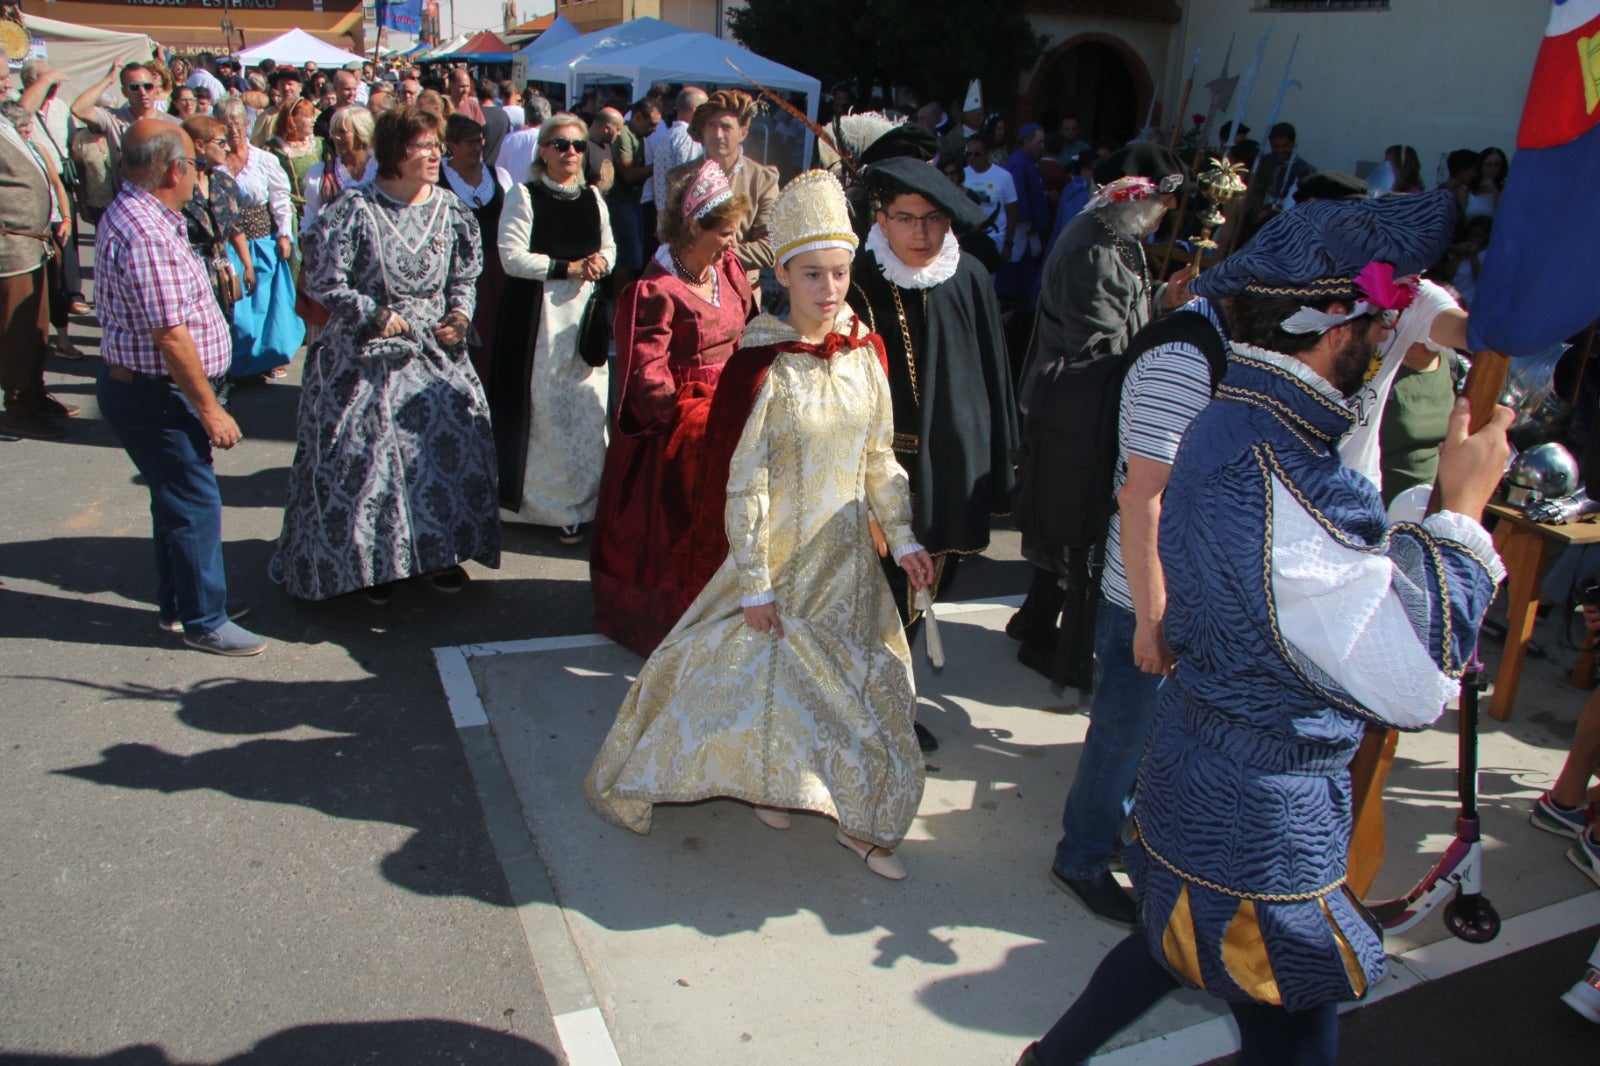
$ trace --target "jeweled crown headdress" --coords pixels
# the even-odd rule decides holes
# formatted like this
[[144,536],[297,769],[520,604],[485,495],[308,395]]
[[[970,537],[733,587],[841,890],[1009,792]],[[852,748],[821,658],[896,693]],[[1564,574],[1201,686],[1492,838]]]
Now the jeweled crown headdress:
[[839,248],[854,252],[858,246],[842,186],[834,174],[821,170],[811,170],[796,176],[781,192],[772,212],[770,231],[775,258],[780,264],[803,252],[824,248]]

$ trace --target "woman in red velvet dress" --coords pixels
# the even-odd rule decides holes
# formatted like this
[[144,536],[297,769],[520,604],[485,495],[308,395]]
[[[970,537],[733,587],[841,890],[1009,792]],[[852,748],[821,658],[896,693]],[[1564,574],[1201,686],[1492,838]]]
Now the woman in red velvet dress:
[[709,161],[689,180],[670,190],[658,222],[663,243],[638,280],[623,291],[615,313],[616,366],[621,392],[611,430],[592,538],[591,577],[597,630],[646,657],[679,619],[689,601],[675,576],[674,551],[682,545],[690,523],[690,492],[711,399],[724,363],[735,349],[755,305],[746,277],[733,252],[739,228],[750,207],[745,197],[734,193],[720,167]]

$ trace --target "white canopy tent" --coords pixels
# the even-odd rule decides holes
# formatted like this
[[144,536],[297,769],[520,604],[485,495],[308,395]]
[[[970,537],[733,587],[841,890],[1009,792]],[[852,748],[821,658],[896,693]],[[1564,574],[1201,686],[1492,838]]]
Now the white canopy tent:
[[584,61],[601,57],[608,52],[688,32],[681,27],[650,17],[641,17],[608,29],[597,31],[542,49],[538,40],[518,54],[529,57],[527,76],[528,80],[552,82],[566,86],[569,100],[576,98],[577,82],[574,69]]
[[147,35],[116,32],[24,14],[24,25],[30,36],[33,55],[40,56],[67,76],[67,81],[57,94],[69,103],[79,94],[102,80],[114,63],[118,67],[128,62],[149,60],[152,55],[151,41]]
[[364,57],[330,45],[300,29],[296,28],[240,53],[240,59],[245,67],[253,66],[264,60],[269,59],[280,65],[300,67],[309,62],[316,62],[321,69],[341,67],[351,62],[362,62]]
[[[631,83],[630,99],[642,99],[653,82],[693,83],[708,87],[717,85],[742,87],[750,92],[749,79],[777,92],[796,92],[806,94],[805,113],[814,123],[818,110],[821,88],[819,79],[787,67],[712,35],[696,32],[683,32],[628,47],[597,52],[572,64],[571,92],[575,94],[583,85],[595,82],[625,80]],[[802,161],[810,160],[814,137],[807,130]]]
[[470,39],[471,34],[460,34],[452,39],[421,55],[416,58],[418,62],[427,61],[442,58],[459,49]]

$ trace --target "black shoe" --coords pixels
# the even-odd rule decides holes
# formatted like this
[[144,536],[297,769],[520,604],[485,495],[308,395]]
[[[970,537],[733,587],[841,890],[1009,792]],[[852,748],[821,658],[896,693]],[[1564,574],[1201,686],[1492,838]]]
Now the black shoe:
[[1135,927],[1137,916],[1134,900],[1117,882],[1108,870],[1092,878],[1074,879],[1065,877],[1052,867],[1049,876],[1052,883],[1075,898],[1092,913],[1106,921],[1128,927]]
[[939,748],[939,743],[936,737],[920,723],[914,721],[914,728],[920,750],[925,753],[935,751]]
[[382,606],[389,602],[393,594],[395,582],[387,582],[365,588],[363,592],[371,604]]
[[54,418],[72,417],[78,414],[81,409],[78,405],[65,403],[48,394],[42,389],[32,391],[7,393],[7,407],[9,412]]
[[1019,662],[1054,682],[1055,672],[1055,655],[1053,647],[1042,647],[1025,642],[1018,649],[1017,658]]
[[1004,630],[1007,636],[1015,640],[1022,641],[1026,640],[1031,630],[1030,620],[1026,618],[1023,611],[1019,609],[1007,622]]
[[0,422],[0,431],[15,437],[39,440],[59,440],[67,435],[66,429],[50,418],[29,409],[13,406],[5,412],[4,418]]
[[462,566],[456,565],[444,570],[429,575],[429,581],[436,590],[448,593],[458,592],[465,588],[469,578]]

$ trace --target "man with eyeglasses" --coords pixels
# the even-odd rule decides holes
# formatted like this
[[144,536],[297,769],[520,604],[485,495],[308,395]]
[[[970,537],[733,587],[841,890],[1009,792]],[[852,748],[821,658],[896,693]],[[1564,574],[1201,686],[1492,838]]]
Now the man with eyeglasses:
[[77,97],[71,108],[72,115],[94,133],[103,134],[119,152],[126,131],[136,122],[148,118],[180,125],[179,119],[155,107],[158,84],[155,74],[147,67],[136,61],[121,67],[120,80],[122,91],[127,100],[126,105],[109,110],[99,104],[102,95],[119,75],[118,67],[113,63],[104,77]]
[[965,143],[965,161],[964,186],[973,193],[989,220],[987,233],[1000,253],[1002,264],[1011,261],[1012,242],[1015,236],[1018,197],[1014,180],[1008,171],[993,164],[988,143],[981,133],[968,138]]
[[[1010,456],[1019,439],[1000,308],[986,268],[959,248],[951,226],[981,227],[984,212],[933,166],[914,158],[900,156],[867,166],[864,174],[877,206],[875,221],[853,266],[848,303],[885,344],[893,414],[893,447],[911,482],[915,538],[933,554],[936,594],[949,585],[961,555],[985,551],[990,541],[990,515],[1009,512],[1013,478]],[[920,612],[909,602],[906,578],[897,565],[883,567],[903,617],[913,628]],[[924,751],[938,746],[931,733],[919,724],[916,731]]]
[[124,184],[96,230],[97,306],[104,332],[97,398],[102,413],[148,485],[156,553],[158,624],[165,631],[182,633],[186,645],[215,654],[245,656],[261,653],[267,642],[234,623],[248,608],[227,598],[221,534],[222,507],[212,459],[213,448],[230,449],[241,440],[241,430],[218,400],[210,381],[228,372],[232,354],[231,338],[202,263],[189,244],[181,210],[191,197],[196,178],[195,145],[185,132],[151,117],[130,125],[123,139]]

